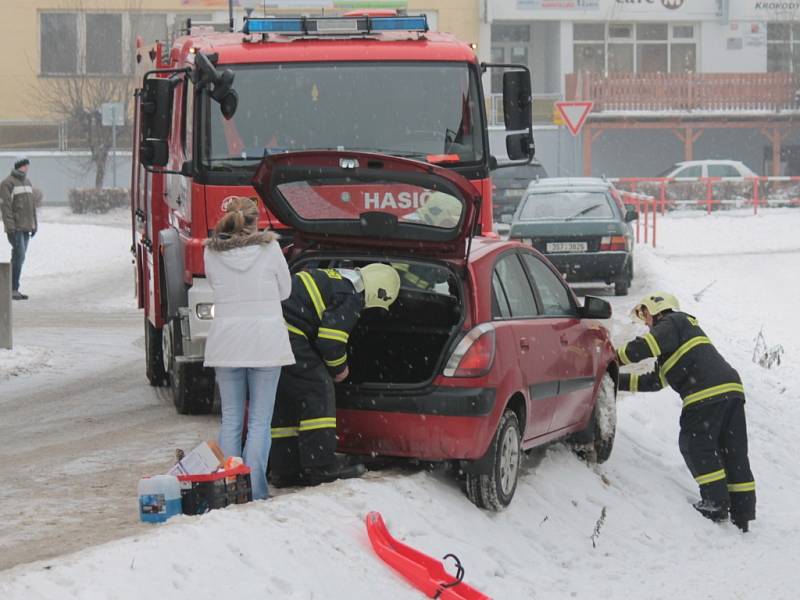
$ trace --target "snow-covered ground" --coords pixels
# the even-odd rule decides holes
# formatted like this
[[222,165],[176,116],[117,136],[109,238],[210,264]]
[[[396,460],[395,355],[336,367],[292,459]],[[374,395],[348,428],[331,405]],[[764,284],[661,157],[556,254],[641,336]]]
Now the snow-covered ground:
[[[624,598],[793,599],[800,597],[796,560],[800,546],[800,512],[796,507],[800,467],[796,460],[800,430],[800,339],[795,307],[800,290],[800,209],[774,209],[753,216],[746,212],[678,214],[659,219],[659,248],[637,247],[636,279],[630,297],[610,299],[616,308],[611,330],[617,344],[641,331],[626,312],[646,290],[672,290],[742,376],[746,387],[751,460],[757,484],[758,518],[744,536],[730,524],[716,525],[701,518],[690,506],[698,491],[677,450],[679,399],[673,392],[619,396],[618,438],[609,462],[593,469],[580,461],[563,445],[556,444],[529,457],[512,506],[499,515],[475,509],[448,474],[372,472],[360,480],[338,482],[196,517],[180,516],[138,535],[51,560],[19,566],[0,573],[1,598],[232,598],[365,598],[410,599],[424,597],[374,556],[365,532],[364,517],[370,511],[380,511],[395,537],[435,557],[456,553],[466,569],[465,580],[494,599]],[[78,271],[107,268],[107,264],[50,245],[41,233],[34,241],[26,276],[30,292],[45,293],[49,285],[60,285]],[[755,339],[761,330],[768,345],[783,345],[783,364],[768,370],[752,362]],[[30,376],[41,356],[25,348],[9,357],[0,350],[0,367],[11,365]],[[101,232],[63,223],[52,227],[67,239],[77,229],[99,247],[105,238]],[[59,258],[64,263],[48,272],[37,253]],[[119,253],[120,231],[115,232],[114,248],[108,247],[109,257]],[[135,491],[131,490],[131,518],[135,518]],[[46,357],[56,367],[60,356]]]

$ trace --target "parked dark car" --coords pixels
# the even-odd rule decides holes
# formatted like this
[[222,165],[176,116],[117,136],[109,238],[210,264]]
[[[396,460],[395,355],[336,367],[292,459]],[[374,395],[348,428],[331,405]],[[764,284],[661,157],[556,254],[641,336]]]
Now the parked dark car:
[[[587,297],[583,306],[550,263],[531,247],[509,240],[473,237],[481,198],[472,183],[450,170],[402,158],[354,152],[310,151],[264,157],[253,183],[268,209],[297,233],[287,255],[292,271],[305,268],[356,268],[377,260],[418,275],[409,283],[404,282],[391,310],[367,309],[349,336],[347,358],[350,376],[336,387],[338,449],[346,453],[454,462],[465,477],[465,492],[476,505],[497,511],[510,503],[516,489],[523,451],[554,440],[567,438],[587,461],[602,462],[610,456],[615,433],[615,386],[617,368],[607,329],[597,320],[610,318],[611,306],[603,299]],[[404,203],[372,202],[372,198],[403,197]]]
[[615,295],[627,295],[633,276],[633,232],[630,222],[638,218],[637,211],[624,206],[612,184],[602,179],[592,178],[551,178],[530,183],[513,219],[508,238],[531,245],[546,256],[569,282],[601,282],[614,285]]
[[495,223],[510,223],[520,201],[531,181],[546,178],[547,174],[545,168],[538,162],[534,160],[530,164],[511,167],[505,167],[492,171],[491,175],[493,194],[492,198],[493,204],[493,218]]

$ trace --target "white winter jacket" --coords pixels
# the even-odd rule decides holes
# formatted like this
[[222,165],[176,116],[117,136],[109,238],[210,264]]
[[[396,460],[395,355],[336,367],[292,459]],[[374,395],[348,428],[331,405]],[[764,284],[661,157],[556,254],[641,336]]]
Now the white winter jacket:
[[295,363],[282,313],[281,301],[289,296],[291,291],[291,276],[286,262],[275,236],[270,231],[246,236],[237,236],[227,239],[212,239],[205,248],[204,255],[206,276],[214,292],[214,318],[206,343],[204,366],[212,367],[274,367]]

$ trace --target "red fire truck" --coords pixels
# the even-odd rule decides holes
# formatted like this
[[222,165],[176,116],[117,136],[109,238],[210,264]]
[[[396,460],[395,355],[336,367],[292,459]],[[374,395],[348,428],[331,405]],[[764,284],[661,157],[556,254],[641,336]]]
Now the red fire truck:
[[[169,385],[179,413],[210,412],[214,398],[214,371],[203,367],[204,344],[213,316],[212,293],[204,277],[203,242],[221,215],[227,197],[256,196],[251,180],[264,155],[314,149],[363,151],[408,158],[446,167],[471,180],[482,195],[479,226],[484,234],[493,235],[490,172],[498,163],[490,154],[481,75],[489,67],[504,68],[504,104],[507,135],[507,153],[514,161],[529,161],[533,153],[530,74],[525,66],[479,64],[472,47],[448,34],[429,32],[425,17],[378,14],[363,11],[339,17],[249,18],[240,33],[196,29],[170,44],[136,54],[143,74],[136,102],[132,181],[132,231],[138,304],[145,314],[146,376],[153,386]],[[367,211],[372,203],[396,202],[414,208],[426,200],[398,190],[397,198],[366,191],[360,200]],[[283,227],[273,216],[263,211],[260,226]],[[289,230],[282,239],[292,240]]]

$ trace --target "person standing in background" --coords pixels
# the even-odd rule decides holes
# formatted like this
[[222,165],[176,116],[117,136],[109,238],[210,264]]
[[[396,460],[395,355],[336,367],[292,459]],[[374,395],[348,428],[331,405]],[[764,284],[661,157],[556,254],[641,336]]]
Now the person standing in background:
[[36,234],[38,227],[34,189],[27,177],[30,161],[26,156],[20,156],[15,160],[14,167],[11,173],[0,185],[0,206],[5,232],[12,249],[11,263],[12,267],[12,300],[25,300],[29,297],[19,291],[22,268],[30,239]]
[[[258,212],[256,203],[249,198],[241,197],[230,201],[206,245],[204,255],[206,276],[214,293],[214,318],[207,338],[204,365],[214,368],[221,399],[222,411],[219,445],[226,456],[241,456],[251,471],[253,500],[268,498],[266,472],[271,443],[270,428],[281,367],[295,362],[282,312],[281,301],[289,297],[292,287],[289,269],[277,240],[277,235],[270,231],[259,232],[257,228]],[[247,437],[242,454],[242,441],[245,413],[247,411]]]

